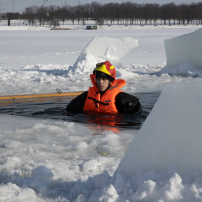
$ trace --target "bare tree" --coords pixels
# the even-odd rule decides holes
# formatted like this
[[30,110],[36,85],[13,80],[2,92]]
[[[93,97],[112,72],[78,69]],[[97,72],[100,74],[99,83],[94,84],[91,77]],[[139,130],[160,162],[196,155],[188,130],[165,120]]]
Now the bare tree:
[[58,7],[54,6],[49,6],[48,9],[48,16],[49,26],[53,26],[54,28],[60,26],[59,20],[59,16],[58,18],[57,13]]
[[47,8],[46,8],[42,6],[38,8],[37,11],[37,18],[39,22],[40,27],[42,24],[44,27],[45,21],[47,21],[47,16],[48,18],[47,13]]
[[37,7],[33,6],[26,8],[24,12],[25,19],[27,19],[30,26],[31,24],[33,26],[35,23],[36,17],[36,13]]
[[197,4],[196,7],[196,19],[198,20],[198,24],[202,24],[202,3],[201,2]]
[[62,7],[58,7],[57,14],[58,18],[63,22],[63,26],[65,21],[65,20],[70,18],[70,10],[69,12],[70,8],[70,7],[66,5]]
[[157,21],[159,18],[160,20],[160,5],[158,4],[153,4],[153,10],[152,8],[153,16],[153,20],[155,26]]
[[74,22],[76,18],[76,11],[75,7],[71,7],[70,10],[70,18],[74,26]]

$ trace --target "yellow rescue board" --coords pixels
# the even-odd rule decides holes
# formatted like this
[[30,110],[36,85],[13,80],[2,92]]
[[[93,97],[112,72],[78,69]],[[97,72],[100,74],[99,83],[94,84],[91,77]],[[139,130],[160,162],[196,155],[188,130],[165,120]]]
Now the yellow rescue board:
[[0,100],[10,100],[21,99],[36,98],[40,98],[53,97],[70,96],[75,96],[79,95],[85,91],[76,91],[74,92],[63,92],[51,93],[35,94],[30,94],[14,95],[10,95],[0,96]]

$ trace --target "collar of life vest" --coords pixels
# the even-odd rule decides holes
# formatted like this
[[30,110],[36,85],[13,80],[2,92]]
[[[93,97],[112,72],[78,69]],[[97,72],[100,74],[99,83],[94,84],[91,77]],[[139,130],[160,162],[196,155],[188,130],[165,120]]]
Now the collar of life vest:
[[[116,88],[117,89],[118,88],[119,89],[123,87],[126,83],[127,82],[123,79],[114,79],[112,83],[111,84],[110,88],[107,90],[111,90]],[[96,76],[92,74],[90,75],[91,81],[92,83],[97,92],[99,92],[98,87],[97,89]]]

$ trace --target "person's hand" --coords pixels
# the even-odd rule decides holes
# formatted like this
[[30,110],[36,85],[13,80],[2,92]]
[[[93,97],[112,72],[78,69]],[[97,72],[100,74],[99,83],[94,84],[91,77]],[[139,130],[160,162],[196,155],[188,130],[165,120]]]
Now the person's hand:
[[130,102],[126,102],[125,105],[125,111],[128,113],[141,113],[142,109],[141,110],[141,105],[139,103],[135,103],[128,101]]
[[125,104],[126,108],[127,108],[131,109],[135,107],[134,103],[130,102],[128,102]]

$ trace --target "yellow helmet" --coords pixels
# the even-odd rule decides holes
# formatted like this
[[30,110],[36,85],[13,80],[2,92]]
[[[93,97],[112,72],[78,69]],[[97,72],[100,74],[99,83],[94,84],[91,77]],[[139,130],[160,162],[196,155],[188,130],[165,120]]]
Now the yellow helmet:
[[106,62],[99,63],[97,64],[95,69],[94,70],[93,74],[98,75],[98,74],[101,75],[100,73],[102,72],[103,73],[107,75],[108,75],[114,79],[116,78],[116,70],[114,66],[108,61],[104,61]]

